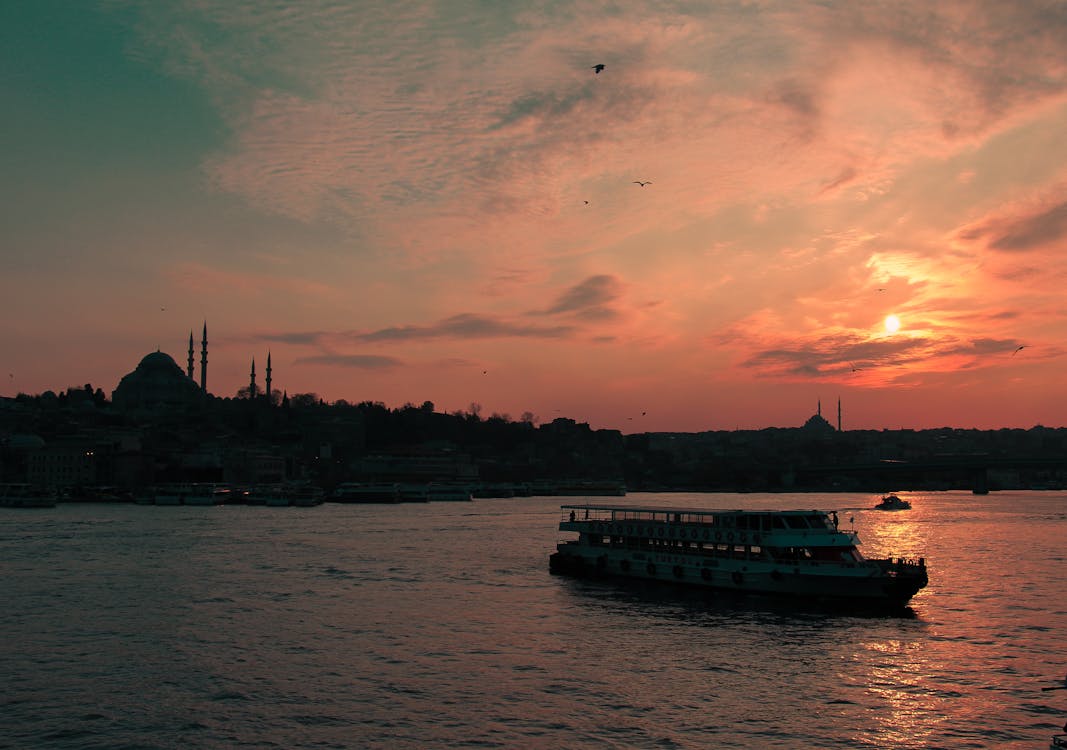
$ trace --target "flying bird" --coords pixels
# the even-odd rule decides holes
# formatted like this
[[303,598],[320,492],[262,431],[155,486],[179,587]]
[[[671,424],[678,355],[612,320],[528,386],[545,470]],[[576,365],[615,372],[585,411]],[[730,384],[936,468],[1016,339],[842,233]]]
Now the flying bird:
[[1012,355],[1013,356],[1014,356],[1020,351],[1025,348],[1026,348],[1026,345],[1019,345],[1014,351]]
[[856,372],[862,369],[857,367],[852,363],[850,362],[849,364],[852,372]]
[[633,181],[633,184],[637,184],[642,187],[646,186],[644,185],[653,184],[649,181]]
[[606,68],[605,64],[597,64],[593,66],[592,67],[597,75]]

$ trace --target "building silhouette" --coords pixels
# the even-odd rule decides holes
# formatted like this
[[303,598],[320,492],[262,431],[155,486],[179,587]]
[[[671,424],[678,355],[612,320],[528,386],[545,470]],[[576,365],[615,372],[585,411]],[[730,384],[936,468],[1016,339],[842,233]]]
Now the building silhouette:
[[112,402],[117,409],[127,411],[158,411],[168,409],[180,409],[196,405],[204,399],[205,393],[177,364],[170,355],[158,350],[145,356],[133,371],[122,378],[112,395]]
[[116,408],[125,411],[158,411],[176,408],[180,409],[199,404],[209,395],[206,386],[207,379],[208,345],[206,320],[202,331],[200,382],[198,386],[194,378],[194,342],[192,330],[189,336],[187,367],[184,373],[171,356],[158,350],[145,356],[133,371],[122,378],[111,396]]

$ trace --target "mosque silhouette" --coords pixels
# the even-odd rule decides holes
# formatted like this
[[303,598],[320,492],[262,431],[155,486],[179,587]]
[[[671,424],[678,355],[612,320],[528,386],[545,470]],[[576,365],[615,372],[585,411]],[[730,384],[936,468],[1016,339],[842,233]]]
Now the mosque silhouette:
[[[200,405],[212,397],[207,388],[208,344],[206,320],[202,331],[199,384],[194,378],[194,337],[190,330],[187,367],[184,372],[171,356],[157,349],[143,357],[135,369],[122,378],[112,395],[112,402],[116,408],[128,411],[151,411],[169,409],[180,409]],[[268,351],[266,368],[265,389],[261,392],[256,385],[255,362],[253,358],[250,373],[249,398],[271,394],[272,382],[271,355]]]

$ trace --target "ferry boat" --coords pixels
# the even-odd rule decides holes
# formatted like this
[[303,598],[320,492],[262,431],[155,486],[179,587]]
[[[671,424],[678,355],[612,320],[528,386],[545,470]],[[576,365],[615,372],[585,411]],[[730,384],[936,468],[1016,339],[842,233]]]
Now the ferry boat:
[[758,594],[794,596],[821,601],[844,601],[902,608],[928,581],[925,559],[867,559],[858,551],[858,533],[839,529],[836,512],[813,510],[715,510],[617,505],[563,505],[559,530],[570,535],[558,543],[556,552],[549,557],[551,573],[603,575],[681,583],[706,588]]

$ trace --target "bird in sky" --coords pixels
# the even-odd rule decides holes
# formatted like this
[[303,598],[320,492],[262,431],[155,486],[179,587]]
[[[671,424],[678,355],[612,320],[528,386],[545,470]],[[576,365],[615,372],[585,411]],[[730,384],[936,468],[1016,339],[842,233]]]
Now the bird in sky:
[[1013,356],[1014,356],[1020,351],[1025,348],[1026,348],[1026,345],[1019,345],[1014,351],[1012,355]]
[[583,201],[585,205],[588,205],[589,203],[589,201],[587,200],[585,200]]
[[886,288],[878,288],[877,291],[882,292],[886,291]]
[[857,367],[852,363],[850,362],[849,364],[852,372],[856,372],[862,369]]
[[649,181],[633,181],[633,184],[637,184],[642,187],[646,186],[644,185],[653,184]]
[[592,68],[595,72],[597,75],[606,68],[605,64],[597,64],[593,66],[592,67]]

